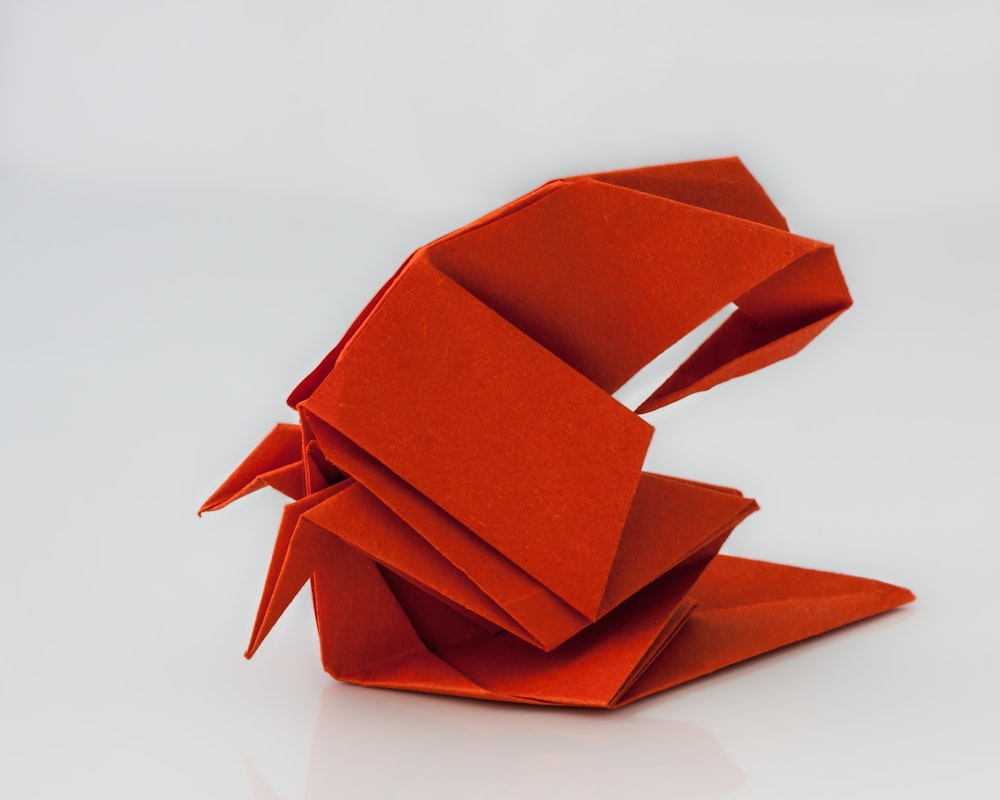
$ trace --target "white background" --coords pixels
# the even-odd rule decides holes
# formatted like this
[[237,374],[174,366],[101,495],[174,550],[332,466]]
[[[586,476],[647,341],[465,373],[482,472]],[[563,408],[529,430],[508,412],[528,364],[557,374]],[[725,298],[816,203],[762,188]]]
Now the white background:
[[[1000,168],[1000,15],[994,2],[405,3],[6,0],[0,4],[0,515],[3,628],[0,644],[0,794],[6,797],[199,798],[455,798],[663,796],[697,798],[989,797],[995,789],[1000,716],[996,501],[1000,436],[995,319]],[[242,659],[282,500],[262,493],[199,521],[194,510],[277,419],[291,419],[283,397],[339,337],[356,312],[413,248],[558,175],[739,153],[799,233],[835,243],[857,305],[799,357],[658,412],[649,469],[742,488],[764,508],[735,532],[729,552],[909,585],[920,599],[906,609],[721,673],[613,714],[531,709],[338,686],[322,672],[306,597],[299,598],[252,663]],[[660,363],[621,396],[634,402],[667,373]]]

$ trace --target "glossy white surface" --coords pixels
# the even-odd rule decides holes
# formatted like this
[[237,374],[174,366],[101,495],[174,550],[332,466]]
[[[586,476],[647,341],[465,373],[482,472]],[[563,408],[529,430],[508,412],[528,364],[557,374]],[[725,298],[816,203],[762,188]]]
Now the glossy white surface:
[[[357,11],[296,1],[272,7],[221,2],[167,4],[14,2],[0,6],[0,408],[3,637],[0,641],[0,795],[5,797],[208,798],[514,798],[670,796],[697,798],[989,797],[995,789],[1000,716],[996,498],[999,438],[996,312],[1000,164],[1000,20],[993,4],[848,3],[811,11],[806,4],[618,4],[603,11],[580,4],[435,5],[422,13],[372,3]],[[740,153],[799,233],[834,242],[857,305],[797,358],[650,415],[657,432],[647,465],[657,471],[740,487],[763,507],[735,532],[727,552],[888,580],[914,589],[915,605],[732,669],[614,713],[512,707],[335,685],[321,670],[307,599],[301,596],[252,662],[242,659],[282,502],[262,493],[199,521],[193,511],[275,420],[291,418],[281,401],[412,248],[559,174]],[[632,404],[665,374],[670,354],[621,393]]]

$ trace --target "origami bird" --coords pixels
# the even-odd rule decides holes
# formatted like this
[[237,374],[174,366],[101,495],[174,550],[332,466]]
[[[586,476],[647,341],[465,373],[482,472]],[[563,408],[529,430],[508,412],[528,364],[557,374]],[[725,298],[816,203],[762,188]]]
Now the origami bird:
[[[653,430],[640,415],[796,353],[852,304],[832,247],[788,232],[784,219],[739,160],[732,158],[581,176],[553,181],[415,252],[367,305],[340,342],[288,397],[300,423],[278,425],[201,508],[211,511],[265,485],[288,495],[247,656],[252,655],[294,596],[310,582],[324,668],[339,681],[525,703],[616,707],[747,658],[912,601],[910,591],[876,581],[717,555],[730,532],[758,506],[736,490],[642,471]],[[639,408],[632,412],[610,396],[643,366],[732,301],[737,309]]]

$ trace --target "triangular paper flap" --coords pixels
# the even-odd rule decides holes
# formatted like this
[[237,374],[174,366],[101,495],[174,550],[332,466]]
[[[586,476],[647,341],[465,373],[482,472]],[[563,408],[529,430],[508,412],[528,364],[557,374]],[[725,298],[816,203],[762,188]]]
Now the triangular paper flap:
[[636,411],[646,413],[698,391],[704,391],[720,383],[752,372],[795,354],[827,327],[852,302],[832,247],[822,244],[735,301],[739,307]]
[[538,702],[592,706],[607,706],[633,676],[633,672],[650,650],[662,642],[663,632],[679,623],[676,613],[687,614],[687,606],[680,610],[685,594],[701,572],[702,565],[664,577],[552,652],[544,653],[509,635],[502,634],[443,651],[442,657],[475,682],[491,692]]
[[644,472],[641,476],[621,538],[602,604],[602,614],[614,607],[670,569],[680,563],[694,551],[717,537],[722,530],[731,531],[736,524],[757,508],[756,502],[730,490]]
[[335,537],[317,528],[328,541],[329,551],[323,561],[317,564],[313,580],[313,599],[324,667],[335,679],[387,685],[402,679],[410,682],[412,689],[481,697],[481,689],[429,652],[413,628],[375,563]]
[[725,214],[735,216],[787,230],[787,222],[768,197],[760,185],[736,156],[695,162],[661,165],[580,176],[566,180],[588,178],[614,184]]
[[556,647],[587,625],[588,620],[528,574],[418,492],[412,487],[323,421],[312,416],[305,407],[300,407],[303,418],[309,420],[319,443],[329,458],[340,465],[412,528],[448,561],[466,575],[515,620],[546,650]]
[[410,578],[430,591],[447,598],[471,612],[534,643],[534,639],[472,581],[432,547],[398,516],[362,486],[349,479],[345,489],[332,495],[325,501],[314,506],[305,513],[305,518],[342,539],[378,563]]
[[586,616],[594,620],[653,429],[428,264],[411,262],[339,357],[336,368],[301,406],[339,431]]
[[827,327],[844,309],[840,309],[803,328],[786,333],[767,330],[738,310],[648,398],[636,408],[637,413],[645,414],[695,393],[707,390],[728,380],[746,375],[797,353]]
[[872,580],[719,555],[709,566],[690,593],[697,605],[689,621],[661,656],[635,684],[622,700],[628,702],[696,678],[752,657],[886,611],[913,600],[912,593],[903,588]]
[[427,248],[431,262],[533,339],[606,390],[614,392],[648,362],[730,302],[818,245],[814,242],[776,228],[591,179],[567,183],[516,214]]
[[321,557],[325,541],[318,540],[309,532],[298,534],[302,514],[344,488],[347,484],[340,484],[286,505],[281,520],[246,656],[250,658],[310,576],[314,567],[314,560]]
[[301,466],[302,450],[299,426],[291,424],[278,424],[254,449],[202,506],[198,513],[217,510],[237,499],[265,486],[271,486],[296,499],[301,498],[305,492]]
[[704,613],[792,599],[824,599],[836,596],[867,596],[875,608],[885,601],[882,611],[916,599],[908,589],[872,579],[730,556],[718,556],[709,566],[690,593],[698,604],[699,613]]

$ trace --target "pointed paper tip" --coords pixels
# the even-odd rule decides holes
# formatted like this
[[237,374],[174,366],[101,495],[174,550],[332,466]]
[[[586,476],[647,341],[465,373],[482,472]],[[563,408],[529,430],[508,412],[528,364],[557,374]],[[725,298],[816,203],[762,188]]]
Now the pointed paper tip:
[[225,482],[208,498],[202,503],[197,512],[198,517],[201,517],[204,513],[218,510],[223,508],[239,496],[238,494],[230,491],[223,491],[227,488]]
[[916,601],[916,595],[910,590],[904,587],[889,585],[890,591],[886,593],[890,599],[894,602],[895,606],[901,606]]
[[635,413],[641,415],[647,414],[694,394],[701,390],[687,387],[678,389],[670,388],[666,383],[645,400],[635,409]]
[[236,498],[228,493],[223,493],[223,487],[221,487],[202,503],[197,512],[197,516],[201,517],[204,513],[217,511],[225,507]]
[[251,659],[270,632],[287,605],[287,602],[277,610],[272,604],[273,594],[267,601],[267,607],[255,622],[250,641],[244,654],[247,660]]
[[273,619],[270,625],[265,624],[265,620],[261,620],[254,628],[252,632],[250,641],[244,653],[244,658],[250,660],[255,654],[273,626]]
[[879,604],[884,612],[916,601],[916,595],[909,589],[905,587],[872,579],[864,579],[869,581],[871,585],[871,593],[877,595]]

